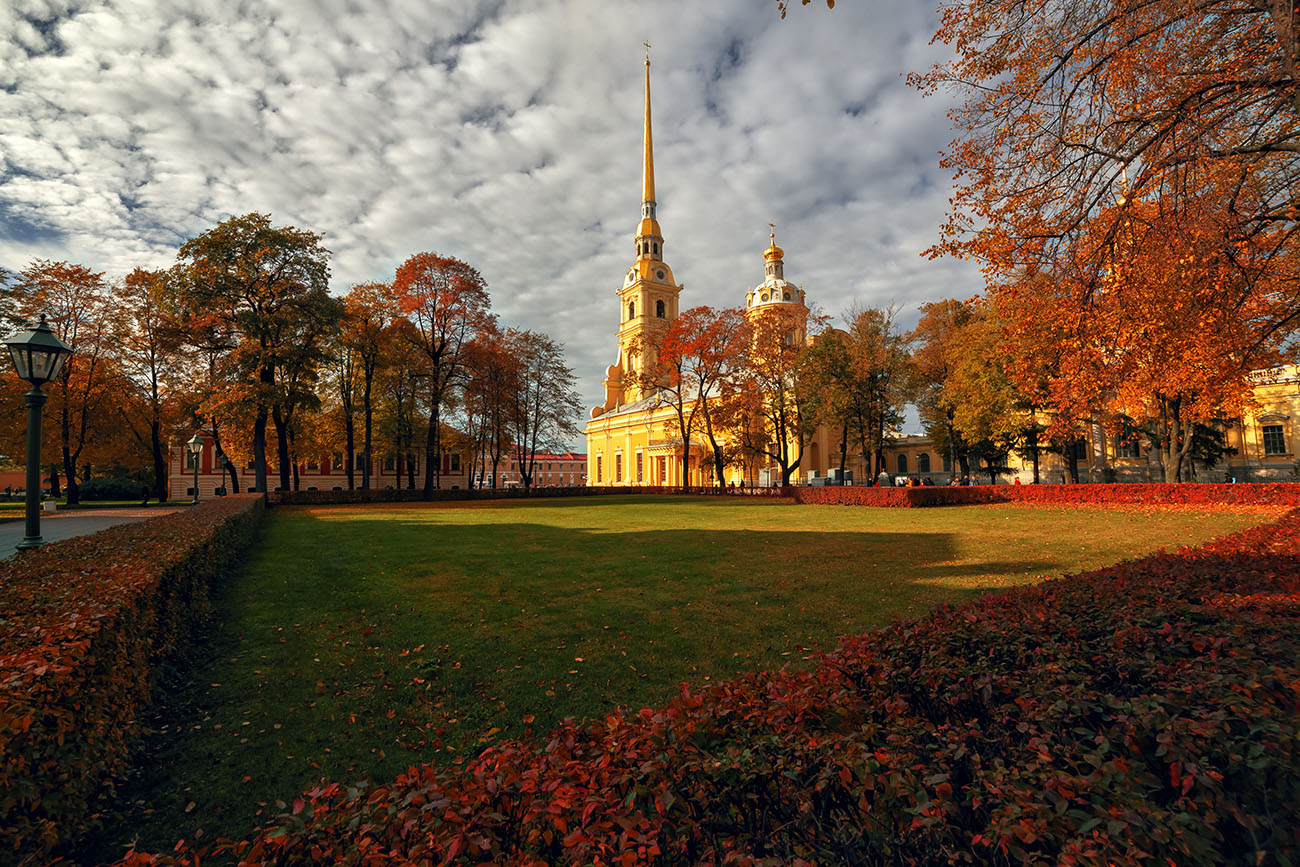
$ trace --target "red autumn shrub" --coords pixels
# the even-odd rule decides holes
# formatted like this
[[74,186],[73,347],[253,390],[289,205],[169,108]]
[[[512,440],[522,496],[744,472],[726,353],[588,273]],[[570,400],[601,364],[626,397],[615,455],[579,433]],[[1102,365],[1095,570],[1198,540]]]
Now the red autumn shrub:
[[[1279,522],[1207,544],[998,594],[849,639],[809,671],[762,672],[696,692],[686,689],[667,706],[585,725],[569,722],[538,743],[509,741],[488,748],[463,769],[414,766],[388,786],[325,785],[306,793],[279,822],[230,847],[242,865],[347,864],[945,864],[1287,864],[1300,857],[1300,514],[1298,509]],[[198,854],[183,845],[171,855],[130,854],[122,864],[198,864]]]
[[208,588],[254,538],[264,501],[256,494],[213,500],[194,509],[51,544],[0,562],[0,842],[0,862],[38,862],[58,844],[84,830],[95,808],[127,766],[128,752],[149,699],[156,666],[208,613]]
[[1049,504],[1184,504],[1290,505],[1300,507],[1300,485],[1284,483],[1254,484],[1186,484],[1153,483],[1145,484],[1014,485],[955,487],[799,487],[786,489],[800,504],[855,505],[896,508],[982,504],[1019,501]]

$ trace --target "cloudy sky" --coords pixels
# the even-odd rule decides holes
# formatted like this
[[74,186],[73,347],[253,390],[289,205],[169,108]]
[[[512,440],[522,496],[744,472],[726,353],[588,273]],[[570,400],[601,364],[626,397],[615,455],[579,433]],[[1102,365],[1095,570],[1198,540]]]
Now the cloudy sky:
[[919,256],[936,237],[952,184],[936,159],[950,137],[942,98],[923,99],[902,80],[946,51],[928,44],[937,16],[928,0],[844,0],[831,12],[820,0],[781,19],[769,0],[0,0],[0,267],[17,270],[36,257],[82,262],[118,278],[135,266],[166,267],[180,243],[231,215],[257,211],[325,235],[337,292],[360,280],[386,279],[409,254],[427,250],[461,257],[484,273],[503,324],[541,329],[565,344],[588,405],[600,402],[602,368],[616,360],[617,289],[632,258],[640,194],[643,41],[650,41],[658,208],[668,262],[685,288],[681,305],[737,305],[760,280],[770,220],[786,253],[786,277],[803,284],[809,300],[835,316],[851,305],[902,304],[910,325],[919,302],[974,293],[981,283],[973,265]]

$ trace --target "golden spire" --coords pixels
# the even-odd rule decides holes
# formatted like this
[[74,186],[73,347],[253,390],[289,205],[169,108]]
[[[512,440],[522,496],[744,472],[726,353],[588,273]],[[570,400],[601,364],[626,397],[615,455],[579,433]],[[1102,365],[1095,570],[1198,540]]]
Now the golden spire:
[[651,129],[650,77],[649,42],[644,43],[646,49],[645,70],[644,101],[644,151],[643,174],[643,202],[655,202],[653,155]]

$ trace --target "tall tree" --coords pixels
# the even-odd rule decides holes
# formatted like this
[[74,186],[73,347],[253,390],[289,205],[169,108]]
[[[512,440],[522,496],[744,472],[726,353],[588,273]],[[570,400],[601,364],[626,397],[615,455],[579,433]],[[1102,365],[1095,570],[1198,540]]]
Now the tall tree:
[[1059,270],[1054,280],[1026,279],[995,288],[994,297],[1007,308],[1043,310],[1040,316],[1007,318],[1005,331],[1022,370],[1035,364],[1048,371],[1048,404],[1063,416],[1080,415],[1082,403],[1102,407],[1110,414],[1155,420],[1154,439],[1161,447],[1166,481],[1177,481],[1194,444],[1196,425],[1241,413],[1251,389],[1250,371],[1282,363],[1290,354],[1296,328],[1288,313],[1295,270],[1292,255],[1279,256],[1275,241],[1285,230],[1257,234],[1246,243],[1234,235],[1232,215],[1224,214],[1218,195],[1125,201],[1101,213],[1084,239],[1085,247],[1101,246],[1103,273],[1093,280],[1091,257],[1080,254],[1081,263]]
[[[177,407],[173,390],[179,376],[178,358],[181,335],[176,323],[166,312],[167,273],[137,268],[127,275],[115,298],[115,332],[119,335],[118,352],[124,370],[136,384],[141,393],[147,435],[136,435],[147,444],[152,465],[152,493],[160,502],[168,498],[166,431],[174,420]],[[127,418],[134,432],[134,419]]]
[[[109,288],[102,274],[82,265],[37,259],[17,275],[17,279],[3,290],[11,302],[14,315],[32,320],[44,313],[56,335],[73,349],[51,389],[51,408],[57,420],[57,446],[69,505],[79,504],[78,472],[84,451],[99,429],[106,429],[109,387],[122,380],[109,376],[110,356],[116,340],[111,328]],[[52,476],[54,493],[59,494],[57,470]]]
[[974,304],[953,299],[919,305],[922,315],[916,327],[908,336],[913,348],[912,357],[913,393],[921,420],[927,434],[939,449],[947,452],[954,473],[969,474],[969,457],[967,444],[955,424],[956,407],[946,388],[956,366],[956,348],[962,330],[974,316]]
[[370,489],[373,457],[373,394],[377,369],[384,356],[384,337],[394,315],[393,302],[390,285],[382,282],[368,282],[354,285],[344,297],[346,312],[343,335],[345,341],[356,355],[360,367],[363,422],[362,469],[362,489]]
[[576,391],[573,371],[564,363],[563,347],[545,334],[529,330],[511,331],[506,334],[506,344],[517,365],[510,417],[516,460],[526,491],[532,487],[538,449],[557,450],[580,433],[577,423],[581,413],[581,401]]
[[[307,333],[318,334],[316,318],[337,319],[338,307],[328,293],[328,251],[320,245],[321,235],[305,230],[273,226],[268,215],[253,213],[230,218],[181,246],[170,286],[187,326],[197,329],[211,327],[213,319],[236,338],[233,361],[243,383],[250,385],[249,396],[254,408],[252,444],[256,491],[267,491],[266,427],[274,409],[279,408],[281,418],[297,392],[277,390],[277,373],[285,364],[298,364],[305,371],[311,352],[295,343]],[[281,487],[287,487],[287,430],[280,431]]]
[[725,440],[721,435],[725,410],[715,416],[715,406],[729,402],[739,387],[740,372],[751,341],[749,323],[741,309],[700,306],[688,310],[679,315],[658,338],[654,352],[649,355],[657,360],[647,374],[649,381],[643,387],[648,391],[656,387],[659,403],[673,408],[679,440],[682,487],[689,487],[689,451],[696,430],[709,440],[715,484],[724,485],[727,460]]
[[467,419],[467,430],[474,442],[473,449],[484,483],[495,489],[498,485],[500,461],[508,452],[511,442],[511,410],[515,395],[524,389],[520,383],[521,365],[511,349],[506,335],[494,328],[483,331],[473,345],[469,363],[471,371],[465,387],[465,408]]
[[441,462],[435,458],[440,454],[441,412],[465,373],[468,348],[476,336],[492,322],[486,285],[477,270],[460,260],[431,253],[417,253],[406,260],[397,270],[393,284],[393,292],[397,309],[415,326],[410,333],[415,346],[424,355],[430,401],[425,451],[426,455],[424,494],[429,499],[440,484]]
[[782,473],[782,485],[787,485],[801,463],[804,446],[815,425],[810,379],[805,378],[806,333],[819,331],[825,320],[802,305],[780,305],[764,309],[749,318],[750,338],[745,354],[739,387],[730,403],[726,425],[730,434],[750,454],[775,463]]

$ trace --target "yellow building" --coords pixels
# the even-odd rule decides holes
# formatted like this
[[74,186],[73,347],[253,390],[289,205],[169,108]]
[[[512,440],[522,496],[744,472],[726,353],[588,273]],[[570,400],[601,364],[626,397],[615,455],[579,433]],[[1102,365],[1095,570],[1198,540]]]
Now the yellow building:
[[[677,429],[673,407],[663,400],[648,373],[655,366],[654,345],[679,313],[679,296],[683,286],[674,282],[672,270],[664,260],[664,239],[657,217],[652,138],[649,57],[645,62],[643,186],[640,220],[634,237],[635,259],[618,290],[621,322],[617,333],[618,360],[607,368],[603,383],[606,395],[602,404],[594,408],[585,429],[587,445],[587,484],[601,486],[675,485],[713,485],[713,467],[704,444],[696,440],[687,445],[685,467],[682,461],[683,443],[671,433]],[[782,307],[804,307],[804,291],[784,278],[783,250],[775,244],[774,233],[765,254],[764,282],[746,294],[746,310],[751,316]],[[757,480],[759,469],[736,470],[730,481]]]

